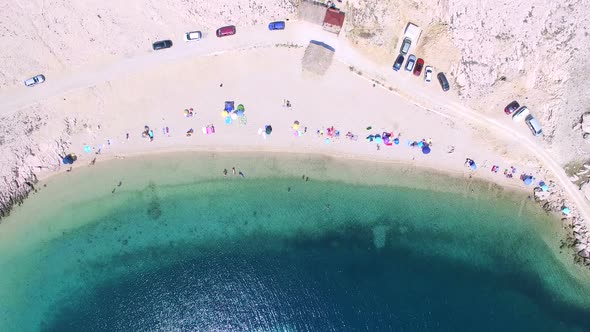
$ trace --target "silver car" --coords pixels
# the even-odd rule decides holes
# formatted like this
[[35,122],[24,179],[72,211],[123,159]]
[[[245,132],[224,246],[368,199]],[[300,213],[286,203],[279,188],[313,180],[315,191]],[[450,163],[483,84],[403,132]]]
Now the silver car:
[[410,48],[411,44],[411,39],[406,37],[403,41],[400,49],[400,53],[404,55],[406,55],[408,52]]
[[35,76],[24,81],[24,84],[29,87],[31,87],[44,82],[45,80],[45,76],[41,74],[36,76]]
[[534,136],[539,136],[543,134],[541,124],[530,114],[526,117],[525,122],[531,131]]
[[405,70],[408,71],[412,71],[413,68],[416,62],[416,57],[414,55],[410,55],[407,60]]

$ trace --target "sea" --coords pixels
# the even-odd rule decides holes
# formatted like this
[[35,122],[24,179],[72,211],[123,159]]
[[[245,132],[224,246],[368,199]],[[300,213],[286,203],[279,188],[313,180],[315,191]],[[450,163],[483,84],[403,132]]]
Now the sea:
[[587,270],[573,264],[572,251],[562,246],[565,232],[558,217],[545,214],[527,194],[459,175],[450,176],[408,165],[310,155],[259,153],[184,152],[132,157],[80,167],[37,183],[36,191],[0,223],[0,331],[421,331],[590,331],[590,282]]

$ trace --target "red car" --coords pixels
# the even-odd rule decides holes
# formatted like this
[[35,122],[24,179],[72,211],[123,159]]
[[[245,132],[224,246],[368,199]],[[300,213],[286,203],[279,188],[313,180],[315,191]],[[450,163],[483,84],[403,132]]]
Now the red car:
[[518,102],[517,101],[513,101],[505,107],[504,112],[508,115],[509,115],[515,112],[520,106]]
[[417,61],[413,71],[413,74],[416,76],[420,76],[423,68],[424,66],[424,60],[421,58],[420,57]]
[[236,27],[234,26],[226,26],[224,27],[217,29],[216,33],[217,37],[222,37],[226,36],[233,35],[236,33]]

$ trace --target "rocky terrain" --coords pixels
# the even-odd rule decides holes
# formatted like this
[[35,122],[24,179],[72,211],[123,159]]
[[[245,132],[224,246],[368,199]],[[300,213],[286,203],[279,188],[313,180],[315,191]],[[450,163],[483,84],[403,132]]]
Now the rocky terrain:
[[67,133],[60,131],[55,131],[48,126],[48,115],[43,113],[37,108],[18,112],[11,116],[0,118],[0,154],[4,157],[0,167],[0,217],[7,215],[13,205],[20,204],[35,187],[38,173],[43,170],[58,170],[61,163],[60,156],[64,156],[68,146],[67,139]]

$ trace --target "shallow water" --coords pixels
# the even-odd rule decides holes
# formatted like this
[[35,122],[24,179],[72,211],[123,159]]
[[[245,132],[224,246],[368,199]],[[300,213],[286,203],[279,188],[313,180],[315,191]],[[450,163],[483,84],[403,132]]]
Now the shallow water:
[[[178,331],[189,330],[326,331],[359,330],[372,331],[495,331],[499,330],[582,331],[590,328],[589,283],[559,250],[559,228],[556,221],[538,213],[533,204],[524,197],[487,185],[418,172],[408,168],[301,156],[185,154],[110,162],[54,178],[0,226],[0,331]],[[247,177],[221,176],[221,169],[237,165]],[[310,177],[309,183],[301,179],[302,173]]]

